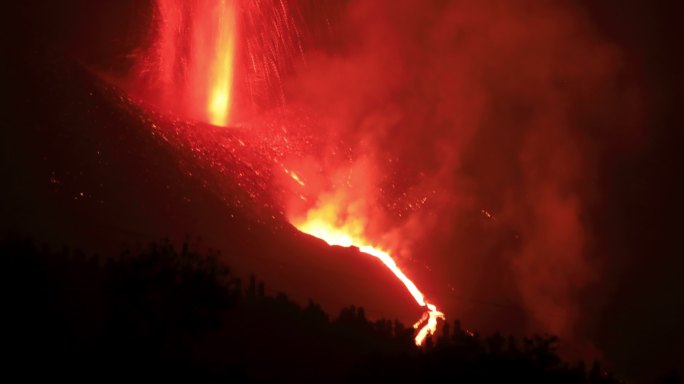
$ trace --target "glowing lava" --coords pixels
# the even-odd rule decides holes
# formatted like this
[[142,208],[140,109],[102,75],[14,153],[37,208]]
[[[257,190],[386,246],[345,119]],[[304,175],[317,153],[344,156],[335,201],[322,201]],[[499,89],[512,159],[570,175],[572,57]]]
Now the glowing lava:
[[415,337],[415,344],[421,346],[428,334],[432,335],[436,330],[438,318],[445,319],[444,314],[437,310],[436,306],[426,301],[425,296],[398,266],[390,254],[384,250],[368,245],[363,236],[364,222],[360,219],[348,219],[341,223],[337,220],[339,207],[332,204],[325,204],[320,207],[309,211],[305,220],[301,222],[294,222],[295,227],[301,231],[321,239],[330,245],[347,247],[356,246],[362,252],[378,258],[404,285],[418,304],[425,309],[424,315],[412,326],[418,330]]
[[218,22],[215,48],[215,52],[209,53],[214,55],[213,60],[210,56],[210,71],[208,81],[210,92],[208,96],[208,113],[210,121],[213,124],[222,126],[227,125],[232,99],[232,89],[234,72],[235,42],[236,27],[235,16],[235,10],[231,0],[218,3]]
[[[281,76],[291,67],[297,52],[302,53],[301,36],[284,1],[277,2],[226,0],[156,0],[156,24],[154,44],[141,69],[142,76],[151,81],[150,93],[158,104],[175,115],[221,126],[230,124],[235,92],[239,88],[240,104],[237,112],[244,117],[245,98],[250,99],[255,111],[260,103],[267,105],[270,99],[284,100]],[[421,345],[427,336],[436,332],[437,319],[444,319],[444,314],[426,300],[423,294],[398,266],[388,251],[370,245],[364,233],[368,217],[346,199],[328,202],[308,211],[305,220],[291,220],[299,230],[322,239],[331,245],[348,247],[355,246],[363,252],[379,259],[403,284],[424,312],[420,320],[414,324],[416,345]],[[308,186],[302,177],[305,173],[283,168],[284,172],[302,188]],[[235,86],[236,59],[238,52],[240,58],[240,87]],[[306,194],[314,202],[325,198],[315,193]],[[241,147],[248,147],[242,140],[237,139]],[[301,200],[309,201],[304,195],[297,193]],[[347,180],[348,187],[356,184]]]
[[156,51],[152,61],[153,71],[156,75],[162,103],[165,107],[180,112],[190,118],[205,121],[215,125],[226,126],[229,122],[233,97],[237,27],[236,20],[236,5],[234,0],[205,1],[201,0],[157,0],[156,5],[158,22]]

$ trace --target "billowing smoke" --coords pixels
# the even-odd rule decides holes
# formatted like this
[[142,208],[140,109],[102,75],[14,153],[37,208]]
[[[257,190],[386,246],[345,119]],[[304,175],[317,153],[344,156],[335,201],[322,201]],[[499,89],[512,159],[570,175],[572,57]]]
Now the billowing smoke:
[[596,194],[592,137],[621,136],[632,125],[634,94],[618,93],[621,54],[597,34],[579,10],[553,1],[349,1],[335,20],[336,46],[307,52],[302,65],[285,84],[291,106],[318,116],[316,153],[288,161],[307,185],[288,202],[288,213],[296,223],[312,212],[332,216],[340,226],[349,226],[396,253],[426,290],[451,318],[459,317],[481,328],[554,333],[581,341],[584,318],[578,300],[596,285],[603,267],[591,251],[591,228],[585,218]]
[[[250,167],[267,168],[277,176],[276,199],[282,202],[282,213],[298,228],[326,227],[391,253],[430,300],[448,315],[483,331],[550,332],[572,341],[586,353],[584,344],[592,317],[584,315],[582,298],[598,286],[604,266],[593,245],[591,211],[598,198],[597,157],[604,146],[630,142],[639,118],[638,93],[625,77],[621,52],[600,36],[589,19],[569,2],[522,1],[358,0],[332,2],[260,0],[231,1],[236,20],[235,79],[229,88],[236,96],[230,111],[233,121],[257,136],[258,147],[281,143],[266,151],[267,166],[250,162]],[[176,67],[186,68],[188,51],[177,48],[192,35],[179,28],[189,21],[166,16],[156,30],[169,30],[170,39],[159,39],[144,64],[160,73],[178,76]],[[171,16],[184,9],[179,2],[157,2]]]

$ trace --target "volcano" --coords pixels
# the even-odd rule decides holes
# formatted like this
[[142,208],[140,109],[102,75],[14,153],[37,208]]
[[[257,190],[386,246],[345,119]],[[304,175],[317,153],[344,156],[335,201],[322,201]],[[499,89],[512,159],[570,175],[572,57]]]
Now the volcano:
[[485,333],[496,331],[515,334],[546,333],[559,336],[570,358],[609,359],[636,379],[663,371],[681,361],[681,311],[671,311],[681,294],[679,216],[681,185],[677,171],[682,115],[678,109],[680,54],[674,48],[680,27],[676,6],[638,2],[509,2],[248,0],[69,2],[16,4],[7,9],[6,92],[0,158],[2,228],[28,234],[57,247],[73,245],[107,259],[121,250],[164,238],[222,251],[220,259],[244,280],[253,274],[266,282],[267,291],[283,291],[301,303],[313,298],[333,314],[350,303],[363,305],[371,318],[390,317],[411,324],[434,304],[433,321],[440,311]]
[[[202,249],[220,250],[225,263],[245,278],[254,273],[269,283],[268,290],[285,292],[294,299],[303,303],[310,299],[323,303],[325,308],[334,313],[351,303],[363,303],[369,316],[395,318],[411,323],[419,314],[402,284],[388,274],[382,263],[361,253],[357,248],[332,247],[295,229],[266,198],[267,182],[260,177],[258,151],[250,150],[251,136],[247,133],[150,114],[123,92],[76,62],[55,56],[42,58],[40,67],[25,67],[33,81],[23,88],[23,93],[31,102],[22,105],[21,135],[17,136],[8,152],[13,162],[3,162],[5,179],[14,179],[8,192],[12,205],[2,207],[7,228],[33,234],[57,246],[74,244],[104,256],[111,256],[124,246],[133,246],[166,237],[174,242],[189,241]],[[14,161],[21,161],[28,171],[15,174],[10,167]],[[28,200],[24,193],[28,187],[41,198]],[[221,164],[214,164],[206,159],[221,159]],[[30,113],[35,109],[46,113]]]

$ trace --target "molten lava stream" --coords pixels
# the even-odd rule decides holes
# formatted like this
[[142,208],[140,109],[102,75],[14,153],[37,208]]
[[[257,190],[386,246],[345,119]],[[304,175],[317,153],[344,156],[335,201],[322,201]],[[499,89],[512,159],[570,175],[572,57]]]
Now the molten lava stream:
[[302,223],[295,224],[296,229],[321,239],[330,245],[346,247],[356,246],[362,252],[375,257],[379,259],[404,285],[418,304],[426,310],[420,319],[412,326],[418,330],[415,337],[415,344],[421,346],[428,334],[432,335],[436,330],[438,318],[445,320],[444,314],[437,309],[436,306],[426,301],[425,296],[407,276],[403,273],[389,253],[366,244],[364,240],[353,236],[343,229],[331,225],[324,220],[316,219],[309,219]]

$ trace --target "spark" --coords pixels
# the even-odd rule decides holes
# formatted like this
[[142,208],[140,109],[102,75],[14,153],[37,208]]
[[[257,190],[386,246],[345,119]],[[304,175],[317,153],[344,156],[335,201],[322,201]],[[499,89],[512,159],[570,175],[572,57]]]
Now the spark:
[[294,171],[291,171],[290,174],[291,178],[297,182],[300,186],[305,186],[305,184]]

